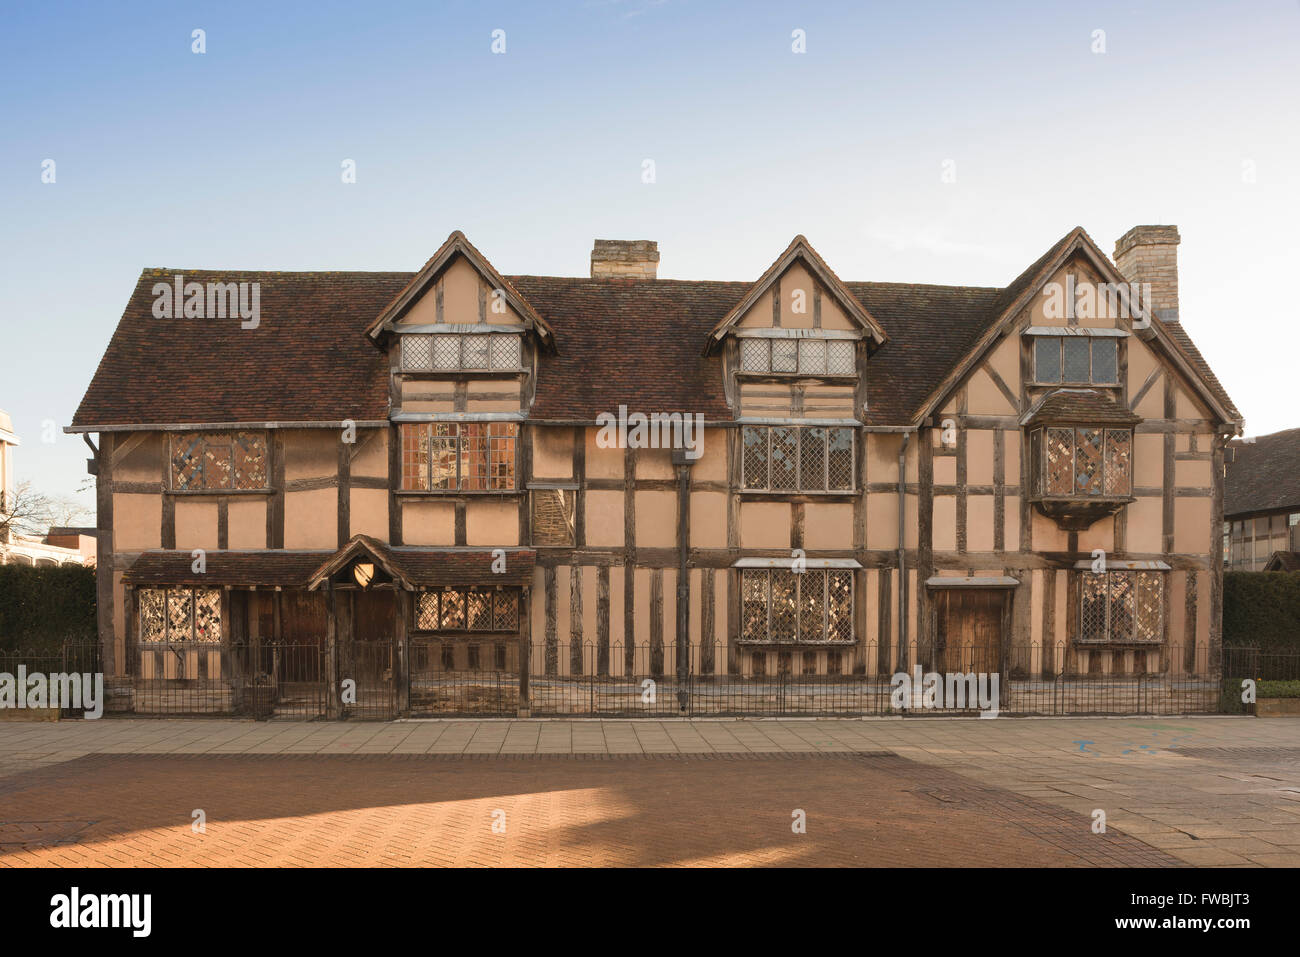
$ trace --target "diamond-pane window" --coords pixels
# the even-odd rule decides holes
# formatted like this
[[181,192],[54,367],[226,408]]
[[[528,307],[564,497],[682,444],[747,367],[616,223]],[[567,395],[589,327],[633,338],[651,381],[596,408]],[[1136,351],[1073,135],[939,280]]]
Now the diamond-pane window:
[[741,363],[742,371],[764,373],[769,371],[769,344],[767,340],[752,338],[740,339]]
[[852,375],[855,371],[855,343],[851,340],[832,339],[827,341],[827,374],[832,375]]
[[768,489],[768,452],[769,428],[745,426],[742,430],[742,448],[743,484],[746,489]]
[[444,590],[441,596],[440,628],[444,629],[463,630],[465,626],[465,593],[452,590]]
[[521,366],[521,337],[517,335],[490,335],[490,358],[491,368],[495,370],[518,370]]
[[481,334],[464,335],[462,345],[462,365],[465,370],[486,370],[489,366],[489,337]]
[[137,592],[137,599],[139,611],[139,641],[144,642],[163,642],[166,638],[166,623],[165,610],[166,592],[161,589],[142,589]]
[[221,638],[220,591],[216,589],[200,589],[195,592],[194,602],[195,614],[195,624],[194,637],[196,641],[219,643]]
[[826,429],[822,427],[813,427],[800,430],[800,486],[806,489],[819,489],[825,487],[826,449]]
[[755,569],[745,569],[742,576],[742,614],[741,633],[744,640],[761,641],[767,639],[768,598],[769,574],[767,570]]
[[798,601],[799,609],[799,620],[798,633],[800,641],[819,641],[824,637],[825,575],[815,570],[811,575],[806,572],[796,574],[799,591]]
[[797,341],[788,339],[772,339],[771,344],[771,368],[773,372],[797,372]]
[[828,432],[828,471],[826,489],[831,490],[845,490],[853,488],[854,466],[854,454],[853,431],[848,428],[830,428]]
[[1104,493],[1108,495],[1121,496],[1129,495],[1131,490],[1131,463],[1132,433],[1127,430],[1115,430],[1107,429],[1105,437]]
[[237,432],[234,438],[233,452],[234,468],[234,487],[238,489],[264,489],[268,486],[266,437],[265,433],[248,432]]
[[400,337],[401,347],[401,369],[406,370],[431,370],[433,366],[433,357],[432,336],[426,335],[404,335]]
[[851,571],[814,569],[797,572],[792,569],[743,569],[741,581],[741,637],[743,641],[824,643],[853,641],[853,587]]
[[772,428],[771,433],[770,466],[771,478],[771,487],[773,491],[788,491],[798,489],[798,431],[793,428]]
[[1047,383],[1057,383],[1061,381],[1061,340],[1056,337],[1036,337],[1034,345],[1035,381]]
[[828,630],[825,638],[832,641],[851,641],[853,637],[853,573],[846,570],[827,570],[827,618]]
[[169,641],[184,641],[191,640],[193,632],[193,592],[186,590],[167,590],[167,624]]
[[796,636],[797,606],[797,574],[791,570],[783,569],[776,569],[771,571],[771,598],[770,639],[777,641],[792,641]]
[[1103,439],[1102,430],[1081,428],[1076,430],[1075,463],[1075,490],[1077,494],[1088,495],[1098,495],[1103,491],[1102,470],[1102,453]]
[[512,631],[517,629],[519,624],[519,593],[512,591],[501,591],[494,594],[494,629],[500,631]]
[[439,370],[455,370],[460,368],[460,353],[461,337],[456,335],[440,334],[432,337],[433,343],[433,368]]
[[801,374],[824,375],[826,368],[826,341],[819,339],[804,339],[799,341],[798,348],[798,369]]
[[422,631],[430,631],[437,630],[439,621],[438,598],[438,592],[419,592],[416,607],[416,629]]
[[1107,600],[1106,574],[1084,572],[1081,576],[1081,596],[1080,639],[1086,641],[1104,641],[1107,636]]
[[491,593],[475,592],[469,592],[467,598],[468,630],[474,631],[491,630],[492,626],[491,607]]
[[1046,495],[1073,495],[1073,429],[1049,428],[1047,432],[1046,477]]
[[1152,570],[1121,570],[1102,573],[1080,572],[1080,590],[1081,594],[1079,640],[1087,642],[1160,642],[1163,638],[1163,573]]
[[1138,571],[1136,575],[1134,640],[1145,641],[1158,641],[1162,640],[1161,623],[1163,612],[1162,577],[1160,573],[1155,571]]

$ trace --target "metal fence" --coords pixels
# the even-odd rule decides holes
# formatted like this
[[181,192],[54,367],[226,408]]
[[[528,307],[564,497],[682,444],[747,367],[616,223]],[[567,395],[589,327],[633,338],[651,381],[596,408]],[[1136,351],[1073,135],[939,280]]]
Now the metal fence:
[[[7,710],[12,708],[32,717],[52,711],[57,702],[61,717],[81,717],[89,700],[82,688],[89,680],[91,696],[107,695],[107,688],[95,689],[94,677],[102,674],[99,644],[95,641],[83,639],[78,641],[66,641],[58,645],[24,649],[0,649],[0,678],[9,678],[8,688],[0,693],[0,705]],[[98,700],[99,707],[104,707],[107,700]]]
[[[999,713],[1032,715],[1240,713],[1242,681],[1300,681],[1300,654],[1229,648],[1212,664],[1206,649],[1171,644],[1112,646],[1013,644],[1001,650],[911,645],[903,652],[874,645],[803,646],[690,645],[682,678],[672,642],[628,645],[616,643],[538,643],[529,650],[525,680],[517,641],[412,638],[405,652],[393,641],[341,643],[333,668],[324,641],[240,644],[140,643],[129,657],[130,675],[104,679],[104,713],[243,716],[257,718],[393,718],[399,716],[516,716],[524,709],[536,716],[625,716],[629,717],[926,715],[971,714],[996,708]],[[99,643],[77,639],[54,648],[0,652],[0,675],[101,673]]]

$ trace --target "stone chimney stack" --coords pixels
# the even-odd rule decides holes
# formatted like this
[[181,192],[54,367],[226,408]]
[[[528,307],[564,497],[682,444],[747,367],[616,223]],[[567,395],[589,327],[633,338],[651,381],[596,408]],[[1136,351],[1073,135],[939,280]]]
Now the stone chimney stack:
[[657,242],[648,240],[626,241],[596,239],[591,256],[591,279],[618,278],[656,279],[659,256]]
[[1177,250],[1180,240],[1178,229],[1172,225],[1139,225],[1128,230],[1116,243],[1114,261],[1121,274],[1130,282],[1150,284],[1150,297],[1151,307],[1156,317],[1162,320],[1178,321],[1179,315]]

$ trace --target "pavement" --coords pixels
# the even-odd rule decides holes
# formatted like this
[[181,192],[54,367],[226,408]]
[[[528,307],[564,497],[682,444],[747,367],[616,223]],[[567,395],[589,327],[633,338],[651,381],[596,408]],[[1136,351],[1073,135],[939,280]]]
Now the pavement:
[[1300,718],[1196,716],[1173,718],[966,718],[630,720],[441,720],[362,723],[115,718],[38,724],[0,723],[0,866],[367,866],[371,865],[552,866],[862,865],[881,866],[1300,866]]

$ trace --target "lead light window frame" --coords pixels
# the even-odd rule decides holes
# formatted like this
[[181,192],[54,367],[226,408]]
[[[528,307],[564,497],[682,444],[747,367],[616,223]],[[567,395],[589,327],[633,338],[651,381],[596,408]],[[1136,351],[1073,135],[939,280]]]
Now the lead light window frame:
[[1047,426],[1033,428],[1029,434],[1033,472],[1033,494],[1036,499],[1068,499],[1084,501],[1103,499],[1132,498],[1134,436],[1132,427],[1111,428],[1100,426]]
[[850,645],[855,641],[855,578],[852,569],[807,569],[799,573],[789,568],[745,568],[741,571],[741,641],[749,644]]
[[421,422],[401,424],[401,489],[405,491],[454,493],[471,492],[513,492],[518,490],[517,460],[518,446],[518,424],[514,422]]
[[1158,644],[1164,641],[1164,614],[1163,609],[1165,573],[1155,570],[1109,570],[1105,572],[1080,571],[1078,642],[1088,644]]
[[444,588],[418,592],[415,604],[413,630],[420,633],[473,633],[518,634],[522,602],[522,591],[517,588],[496,589],[470,588]]
[[221,590],[214,588],[158,587],[138,589],[137,596],[138,641],[143,644],[170,644],[187,643],[209,645],[218,644],[222,641]]
[[522,336],[518,333],[454,333],[420,334],[407,333],[400,336],[400,372],[518,372],[522,370]]
[[268,434],[264,431],[238,431],[169,433],[170,490],[175,492],[263,491],[269,489]]
[[[1034,336],[1033,359],[1033,383],[1043,385],[1091,385],[1115,388],[1119,386],[1118,364],[1119,338],[1112,336],[1049,336]],[[1081,362],[1087,365],[1087,373],[1081,377],[1077,375],[1066,376],[1067,369],[1072,365],[1078,369]]]
[[856,428],[845,426],[746,426],[741,428],[742,491],[784,494],[847,494],[856,491]]
[[851,377],[856,375],[856,339],[850,339],[814,336],[797,338],[775,337],[745,337],[740,339],[741,362],[739,371],[744,374],[816,377]]

